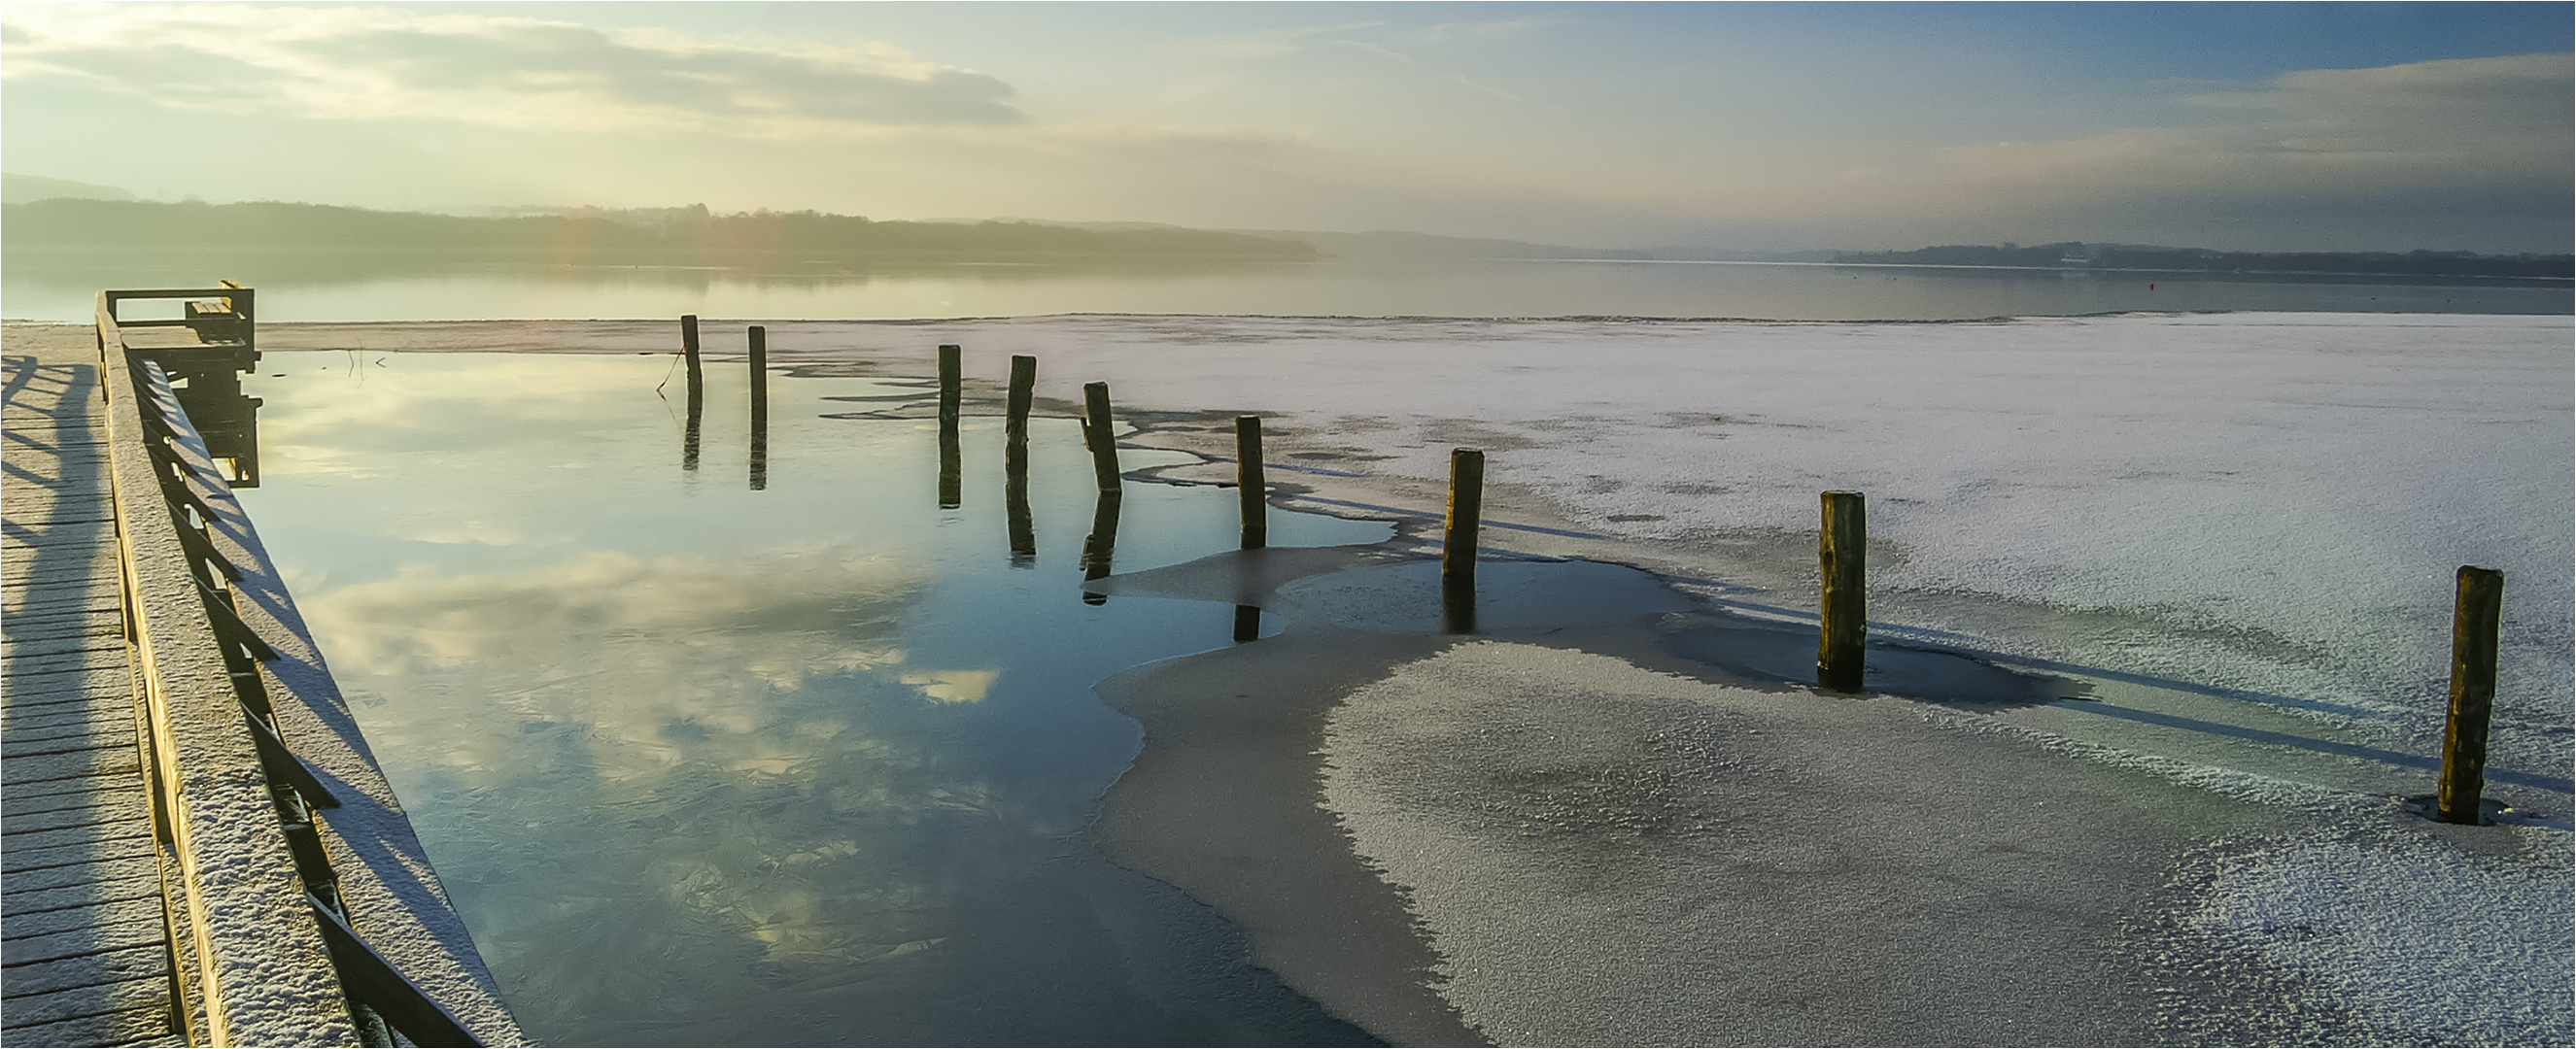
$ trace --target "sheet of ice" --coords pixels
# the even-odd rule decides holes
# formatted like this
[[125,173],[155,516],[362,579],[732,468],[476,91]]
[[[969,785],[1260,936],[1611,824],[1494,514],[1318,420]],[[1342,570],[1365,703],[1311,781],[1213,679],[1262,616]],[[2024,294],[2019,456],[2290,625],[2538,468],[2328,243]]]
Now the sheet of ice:
[[[1419,478],[1443,478],[1451,445],[1485,446],[1493,483],[1529,486],[1600,532],[1685,545],[1729,534],[1812,535],[1818,490],[1862,489],[1872,504],[1874,614],[1918,626],[1973,630],[2001,650],[2385,713],[2423,732],[2444,702],[2453,569],[2472,562],[2507,572],[2505,681],[2498,717],[2564,730],[2570,710],[2571,472],[2576,472],[2571,318],[2439,315],[2234,314],[2035,319],[1988,323],[1890,324],[1074,317],[887,325],[772,325],[772,343],[913,354],[932,341],[964,341],[973,355],[1042,354],[1041,394],[1070,395],[1082,380],[1108,379],[1123,406],[1265,412],[1300,439],[1388,456],[1360,469]],[[2110,611],[2161,623],[2153,638],[2068,627],[2029,637],[1944,618],[1946,594],[2000,597],[2076,613]],[[1813,607],[1802,585],[1771,594],[1776,604]]]
[[2404,831],[2224,858],[2217,863],[2214,893],[2192,921],[2207,933],[2254,950],[2272,964],[2301,973],[2311,993],[2361,1011],[2391,1044],[2564,1045],[2575,1032],[2567,964],[2576,929],[2570,922],[2569,836],[2563,831],[2515,827],[2512,861],[2472,854],[2445,840]]

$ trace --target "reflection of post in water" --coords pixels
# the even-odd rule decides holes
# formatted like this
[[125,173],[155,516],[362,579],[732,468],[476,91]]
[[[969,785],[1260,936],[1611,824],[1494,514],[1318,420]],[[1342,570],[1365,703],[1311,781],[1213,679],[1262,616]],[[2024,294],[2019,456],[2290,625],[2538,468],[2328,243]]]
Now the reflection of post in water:
[[259,455],[256,415],[263,399],[242,395],[237,375],[227,372],[220,378],[202,372],[187,379],[187,385],[175,390],[180,404],[204,440],[210,456],[227,469],[225,480],[234,488],[254,488],[260,486]]
[[1238,643],[1250,642],[1258,639],[1261,612],[1257,605],[1235,605],[1233,640]]
[[[1110,573],[1122,499],[1117,491],[1102,491],[1097,500],[1093,530],[1085,541],[1083,557],[1086,581],[1106,578]],[[1086,604],[1106,604],[1107,595],[1085,591],[1083,599]]]
[[1034,563],[1037,551],[1028,491],[1028,456],[1025,441],[1015,441],[1008,444],[1006,450],[1006,508],[1013,565],[1025,567]]
[[765,490],[767,447],[766,435],[767,407],[765,326],[751,326],[748,331],[751,441],[750,446],[750,489]]
[[698,318],[694,315],[684,315],[681,319],[683,346],[687,374],[686,397],[686,424],[683,447],[683,469],[694,472],[699,465],[704,397]]
[[956,509],[962,505],[962,453],[957,419],[944,417],[940,423],[939,443],[940,465],[939,490],[939,508],[944,509]]
[[1012,360],[1006,415],[1006,501],[1013,565],[1026,566],[1035,563],[1036,546],[1028,496],[1027,420],[1032,401],[1037,361],[1033,355],[1015,355]]

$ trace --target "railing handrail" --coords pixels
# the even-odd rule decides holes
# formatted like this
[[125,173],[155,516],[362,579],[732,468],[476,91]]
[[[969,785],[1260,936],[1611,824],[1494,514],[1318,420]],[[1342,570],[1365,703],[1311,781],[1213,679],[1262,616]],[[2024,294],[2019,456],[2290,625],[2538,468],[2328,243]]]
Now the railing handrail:
[[[114,303],[137,293],[101,291],[95,317],[106,388],[120,579],[148,716],[152,809],[167,848],[164,890],[171,906],[174,980],[187,1036],[207,1044],[356,1044],[370,1013],[418,1045],[480,1045],[464,1023],[355,932],[318,811],[342,804],[311,766],[290,750],[260,663],[280,656],[240,615],[229,583],[245,575],[187,521],[192,511],[211,528],[222,516],[213,503],[239,510],[207,472],[213,461],[158,362],[125,346]],[[251,290],[229,282],[213,293],[247,300]],[[220,861],[203,860],[198,851],[210,841],[222,845]],[[454,934],[431,933],[438,942],[463,942],[460,924]]]
[[[260,767],[259,749],[244,721],[228,666],[211,656],[222,648],[177,530],[131,367],[109,293],[100,293],[97,321],[106,403],[108,457],[124,606],[145,708],[153,809],[171,868],[165,887],[188,971],[179,982],[197,991],[186,1017],[189,1037],[213,1044],[318,1044],[355,1041],[356,1030],[342,1011],[329,1007],[338,994],[328,949],[297,891],[299,879],[264,776],[243,775]],[[224,862],[201,863],[201,850],[224,843]]]

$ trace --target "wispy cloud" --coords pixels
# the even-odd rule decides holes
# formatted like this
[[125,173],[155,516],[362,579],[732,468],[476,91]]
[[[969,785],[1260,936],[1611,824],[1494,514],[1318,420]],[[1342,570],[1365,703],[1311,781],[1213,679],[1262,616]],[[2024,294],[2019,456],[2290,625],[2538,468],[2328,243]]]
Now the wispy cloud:
[[67,78],[185,109],[247,109],[334,120],[410,118],[524,129],[678,130],[781,135],[832,127],[1016,124],[1023,121],[1010,85],[992,76],[925,61],[889,44],[840,45],[740,36],[712,42],[661,29],[607,29],[528,18],[454,14],[423,15],[377,8],[204,4],[62,8],[17,6],[7,13],[0,48],[7,79]]
[[2180,190],[2235,193],[2367,189],[2374,191],[2480,182],[2567,188],[2576,79],[2567,54],[2536,55],[2436,61],[2366,69],[2317,69],[2285,73],[2259,89],[2200,95],[2189,100],[2197,118],[2175,126],[2125,129],[2060,141],[1976,143],[1952,147],[1941,156],[1944,175],[2038,191],[2050,186],[2079,187],[2087,193]]

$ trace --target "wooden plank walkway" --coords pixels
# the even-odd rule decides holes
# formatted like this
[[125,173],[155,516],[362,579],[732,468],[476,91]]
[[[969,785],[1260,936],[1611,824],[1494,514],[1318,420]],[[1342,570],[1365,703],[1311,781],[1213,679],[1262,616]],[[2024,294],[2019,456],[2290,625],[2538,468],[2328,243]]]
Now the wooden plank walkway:
[[6,401],[0,408],[0,588],[0,827],[0,1035],[10,1045],[186,1045],[178,1024],[169,923],[138,733],[138,697],[124,628],[96,335],[86,328],[11,327],[0,354]]

